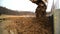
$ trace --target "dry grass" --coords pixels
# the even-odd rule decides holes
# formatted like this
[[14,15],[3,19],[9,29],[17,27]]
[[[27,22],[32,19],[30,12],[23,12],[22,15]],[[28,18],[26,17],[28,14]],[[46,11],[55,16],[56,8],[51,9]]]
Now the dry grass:
[[2,26],[1,26],[3,30],[3,34],[5,33],[8,34],[52,34],[51,27],[50,25],[45,27],[46,26],[42,24],[44,23],[38,22],[37,21],[35,17],[26,17],[14,16],[9,15],[11,16],[9,16],[5,15],[5,17],[1,16],[0,18],[5,18],[4,22],[3,20],[2,22]]

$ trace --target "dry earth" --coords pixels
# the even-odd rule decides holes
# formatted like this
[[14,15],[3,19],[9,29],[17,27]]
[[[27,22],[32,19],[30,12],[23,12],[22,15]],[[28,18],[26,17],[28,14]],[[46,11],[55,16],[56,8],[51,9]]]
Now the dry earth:
[[0,18],[4,20],[0,23],[2,24],[1,27],[3,31],[3,34],[52,34],[52,29],[50,28],[52,28],[50,24],[48,23],[49,24],[45,23],[42,22],[38,21],[37,21],[36,17],[33,15],[29,16],[27,15],[19,16],[7,15],[3,15],[5,16],[1,16]]

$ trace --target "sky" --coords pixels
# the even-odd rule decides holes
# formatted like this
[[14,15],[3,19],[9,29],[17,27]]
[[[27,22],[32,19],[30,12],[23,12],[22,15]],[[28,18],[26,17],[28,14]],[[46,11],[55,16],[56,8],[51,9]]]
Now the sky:
[[[28,0],[0,0],[0,6],[2,6],[12,10],[24,11],[28,11],[35,12],[35,11],[37,7],[37,5]],[[50,12],[53,4],[53,0],[49,0],[47,6],[47,10],[45,11]],[[56,0],[55,0],[55,4],[56,2]],[[60,5],[59,4],[59,6],[60,6]]]
[[2,6],[13,10],[24,11],[30,11],[35,12],[35,10],[37,7],[37,5],[28,0],[0,0],[0,6]]

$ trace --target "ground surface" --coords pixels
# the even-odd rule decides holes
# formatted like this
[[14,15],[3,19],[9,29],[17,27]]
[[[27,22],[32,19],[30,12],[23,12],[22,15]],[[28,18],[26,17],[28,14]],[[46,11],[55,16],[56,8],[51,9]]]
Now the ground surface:
[[2,30],[3,34],[6,34],[4,33],[9,34],[52,34],[52,30],[51,27],[52,29],[51,25],[48,24],[49,26],[44,25],[47,23],[44,24],[43,22],[37,21],[36,17],[33,15],[27,16],[29,15],[22,15],[18,16],[12,15],[2,15],[1,14],[0,19],[2,22],[1,21],[1,26],[0,26]]

